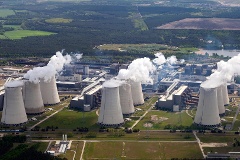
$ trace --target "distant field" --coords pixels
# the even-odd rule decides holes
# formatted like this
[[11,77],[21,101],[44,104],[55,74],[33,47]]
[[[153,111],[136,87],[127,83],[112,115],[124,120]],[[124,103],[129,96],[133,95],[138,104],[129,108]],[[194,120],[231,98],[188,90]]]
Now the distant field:
[[0,9],[0,17],[3,17],[4,18],[11,15],[15,15],[14,11],[9,9]]
[[25,30],[16,30],[12,31],[8,31],[3,34],[10,39],[20,39],[25,37],[34,36],[48,36],[56,33],[41,31]]
[[46,19],[45,22],[50,23],[68,23],[72,22],[72,19],[58,18],[53,18],[49,19]]
[[155,28],[158,29],[185,29],[208,30],[240,30],[240,19],[236,19],[220,18],[187,18],[185,19],[173,22],[157,27]]
[[15,29],[13,30],[22,30],[21,25],[3,25],[3,27],[10,27]]
[[[170,143],[172,142],[168,143],[148,142],[98,142],[94,143],[87,143],[85,149],[84,155],[83,158],[86,159],[143,159],[147,160],[154,159],[161,159],[182,158],[193,158],[198,159],[203,158],[201,154],[201,152],[197,143],[176,143],[178,142]],[[124,147],[124,153],[123,150],[123,145]]]

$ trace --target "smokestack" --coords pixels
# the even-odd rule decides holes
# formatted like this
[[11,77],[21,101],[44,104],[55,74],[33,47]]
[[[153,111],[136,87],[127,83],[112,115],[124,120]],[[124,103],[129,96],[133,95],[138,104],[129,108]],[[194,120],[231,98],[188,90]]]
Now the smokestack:
[[144,104],[144,100],[142,90],[141,82],[136,82],[132,81],[130,82],[131,86],[132,96],[134,106],[135,105],[139,105]]
[[218,107],[217,88],[203,88],[201,85],[200,90],[200,92],[199,101],[196,114],[194,121],[197,124],[205,126],[218,126],[220,123],[219,111]]
[[44,105],[51,105],[58,104],[60,101],[57,88],[56,83],[56,81],[55,76],[53,76],[50,81],[44,81],[44,79],[40,79],[40,85],[41,93]]
[[24,106],[23,98],[22,93],[22,82],[16,82],[17,84],[16,85],[10,82],[8,85],[5,85],[5,91],[4,104],[1,121],[2,123],[10,125],[16,125],[24,123],[28,121]]
[[27,114],[36,114],[43,113],[44,111],[44,106],[40,89],[40,84],[38,83],[34,83],[29,81],[25,81],[24,83],[23,90],[23,96],[25,108]]
[[119,86],[120,102],[122,110],[123,115],[130,115],[134,113],[133,99],[132,98],[131,85],[126,82],[124,83],[120,86]]
[[107,126],[118,126],[124,123],[121,106],[120,103],[119,89],[118,85],[106,86],[103,85],[102,94],[102,98],[101,102],[100,113],[98,118],[98,122],[100,125]]

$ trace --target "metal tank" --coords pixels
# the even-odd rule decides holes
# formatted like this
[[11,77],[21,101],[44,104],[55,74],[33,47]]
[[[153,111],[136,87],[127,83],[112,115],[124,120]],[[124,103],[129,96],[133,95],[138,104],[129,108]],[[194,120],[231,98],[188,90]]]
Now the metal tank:
[[4,106],[3,108],[1,122],[4,124],[13,125],[17,125],[22,124],[28,121],[27,116],[25,110],[22,93],[22,86],[17,86],[19,87],[5,87]]
[[44,106],[43,102],[40,88],[40,84],[38,83],[34,83],[27,80],[25,82],[24,80],[23,93],[23,97],[25,108],[27,114],[39,114],[44,112]]
[[219,111],[218,107],[217,88],[206,88],[200,87],[200,92],[199,101],[196,114],[194,121],[197,124],[205,126],[218,126],[220,123]]
[[102,97],[100,111],[98,119],[98,123],[101,125],[106,126],[119,126],[124,123],[124,121],[121,107],[120,102],[119,87],[104,87],[102,90]]
[[40,88],[43,101],[44,105],[53,105],[59,103],[60,101],[57,88],[56,84],[56,80],[55,77],[52,77],[50,81],[44,81],[44,79],[41,79],[40,82]]
[[143,95],[142,90],[141,82],[136,82],[132,81],[130,82],[132,94],[133,104],[135,105],[139,105],[144,104],[144,99]]
[[119,86],[120,102],[122,110],[123,115],[130,115],[134,113],[134,107],[133,102],[131,89],[131,85],[126,82],[125,82],[120,86]]

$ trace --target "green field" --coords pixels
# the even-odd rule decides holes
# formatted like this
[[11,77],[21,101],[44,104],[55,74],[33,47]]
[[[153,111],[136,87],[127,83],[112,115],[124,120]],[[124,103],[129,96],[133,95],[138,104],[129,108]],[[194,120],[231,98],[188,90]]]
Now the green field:
[[9,27],[14,29],[15,30],[22,30],[21,25],[3,25],[3,27]]
[[[89,142],[91,143],[86,143],[85,151],[83,157],[85,159],[146,159],[160,159],[183,158],[194,158],[198,159],[203,158],[201,154],[201,152],[197,143],[181,143],[173,142],[175,143],[151,142],[94,142]],[[123,153],[123,149],[124,147],[124,151]]]
[[53,18],[49,19],[46,19],[45,22],[50,23],[71,23],[72,21],[72,19],[58,18]]
[[20,39],[25,37],[34,36],[48,36],[56,33],[41,31],[25,30],[16,30],[12,31],[8,31],[3,34],[10,39]]
[[11,15],[15,15],[14,11],[10,9],[0,9],[0,17],[4,18]]
[[[135,128],[139,128],[140,130],[144,130],[148,129],[152,130],[161,129],[165,129],[163,128],[167,125],[176,126],[181,126],[179,125],[186,126],[191,126],[193,122],[193,119],[189,116],[187,115],[185,111],[180,112],[176,112],[158,111],[150,111],[136,126]],[[150,123],[154,125],[150,128],[143,127],[145,123]],[[154,116],[158,118],[158,120],[153,121],[151,120],[151,116]],[[160,118],[168,118],[162,121],[161,122]]]
[[97,129],[99,128],[97,124],[96,124],[98,115],[97,117],[95,110],[90,112],[82,112],[65,109],[61,111],[39,125],[42,128],[49,126],[58,126],[59,129],[71,129],[69,130],[75,129],[78,127],[87,127],[90,129]]

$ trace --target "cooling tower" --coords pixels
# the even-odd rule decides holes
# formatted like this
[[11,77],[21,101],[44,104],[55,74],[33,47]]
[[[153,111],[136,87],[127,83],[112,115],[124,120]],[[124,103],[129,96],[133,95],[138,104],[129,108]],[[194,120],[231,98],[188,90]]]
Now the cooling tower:
[[222,85],[221,85],[217,87],[217,95],[218,103],[219,115],[221,115],[221,116],[225,114],[225,108],[223,98],[222,89]]
[[144,100],[142,90],[141,82],[136,82],[132,81],[130,82],[131,86],[132,96],[134,106],[135,105],[140,105],[144,103]]
[[132,98],[131,85],[127,83],[122,84],[119,88],[120,100],[120,102],[121,106],[123,115],[132,115],[130,114],[134,113],[133,99]]
[[228,95],[227,84],[225,83],[223,84],[222,85],[222,89],[223,101],[225,106],[229,105],[229,99]]
[[54,76],[51,80],[46,82],[42,79],[40,81],[40,87],[42,98],[44,105],[53,105],[59,103],[60,101],[57,88],[56,83],[55,77]]
[[120,104],[119,87],[104,87],[102,90],[102,98],[101,102],[100,113],[98,119],[98,123],[102,125],[109,126],[118,126],[124,123],[121,106]]
[[11,125],[15,125],[20,124],[27,122],[27,116],[25,111],[23,99],[22,92],[22,87],[20,86],[16,87],[5,87],[4,105],[2,115],[1,122],[5,124]]
[[207,126],[216,126],[220,124],[219,110],[218,107],[217,88],[206,88],[200,87],[200,92],[199,101],[196,114],[194,121],[197,124]]
[[44,112],[44,106],[43,102],[40,88],[40,84],[38,83],[35,84],[35,83],[29,81],[25,81],[24,83],[23,90],[23,97],[25,108],[27,114],[38,114]]

